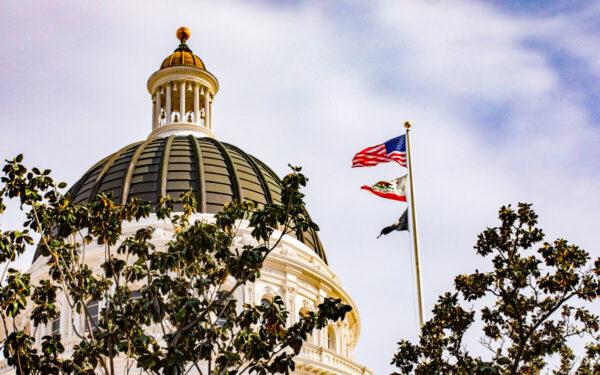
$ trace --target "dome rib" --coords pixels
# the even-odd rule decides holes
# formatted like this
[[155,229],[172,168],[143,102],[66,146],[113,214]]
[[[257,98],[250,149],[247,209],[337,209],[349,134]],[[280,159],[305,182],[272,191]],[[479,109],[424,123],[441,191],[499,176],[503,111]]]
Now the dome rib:
[[198,198],[198,202],[200,206],[200,212],[206,212],[207,208],[206,201],[206,190],[204,165],[200,147],[199,143],[197,139],[194,135],[189,135],[188,138],[192,144],[193,148],[196,166],[197,186]]
[[273,204],[272,194],[270,189],[267,183],[264,175],[258,166],[251,157],[242,150],[235,146],[228,144],[228,147],[230,147],[243,156],[252,168],[260,182],[268,204]]
[[[88,181],[84,179],[80,179],[80,180],[76,182],[76,184],[71,188],[74,190],[78,190]],[[100,167],[103,163],[110,159],[111,155],[109,155],[109,156],[101,160],[97,163],[93,165],[90,169],[91,170],[95,170],[95,169]]]
[[128,167],[123,183],[121,194],[121,204],[125,204],[128,198],[131,185],[131,182],[136,165],[139,158],[144,150],[147,146],[152,140],[147,140],[138,146],[132,157],[129,162]]
[[92,189],[90,191],[89,199],[94,199],[97,194],[99,188],[103,178],[106,173],[114,163],[116,159],[120,157],[123,152],[131,146],[125,146],[113,154],[106,163],[100,171]]
[[230,175],[235,199],[239,202],[243,202],[244,197],[243,196],[241,187],[236,167],[232,160],[231,156],[222,143],[215,139],[206,137],[208,138],[204,138],[210,141],[214,146],[218,148],[221,153],[223,157],[225,162],[230,170]]
[[156,198],[157,203],[163,195],[164,197],[167,193],[167,185],[169,165],[169,160],[171,147],[174,139],[176,135],[170,135],[167,139],[163,152],[161,160],[161,166],[159,170],[159,176],[158,180],[160,184],[160,188],[156,190],[158,194]]

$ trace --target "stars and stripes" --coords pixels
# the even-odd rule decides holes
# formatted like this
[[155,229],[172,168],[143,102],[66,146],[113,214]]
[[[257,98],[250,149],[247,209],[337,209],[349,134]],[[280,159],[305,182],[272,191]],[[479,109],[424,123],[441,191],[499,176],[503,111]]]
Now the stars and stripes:
[[405,167],[407,166],[406,155],[406,144],[405,135],[401,135],[401,136],[391,139],[384,143],[364,149],[355,155],[352,161],[352,167],[365,167],[374,166],[380,163],[394,161]]

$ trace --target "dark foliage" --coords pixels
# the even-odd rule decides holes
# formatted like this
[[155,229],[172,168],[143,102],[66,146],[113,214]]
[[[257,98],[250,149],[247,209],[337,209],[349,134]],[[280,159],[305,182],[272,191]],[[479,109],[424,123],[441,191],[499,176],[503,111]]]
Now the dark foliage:
[[[301,190],[307,179],[295,167],[282,181],[282,203],[257,207],[250,202],[228,204],[211,222],[191,220],[197,204],[191,192],[181,196],[185,211],[173,213],[173,201],[165,196],[156,208],[135,199],[119,206],[109,196],[99,195],[92,203],[76,204],[59,190],[66,186],[54,182],[48,170],[26,169],[21,155],[4,165],[0,188],[0,213],[5,212],[5,200],[16,199],[27,218],[21,230],[10,230],[0,233],[0,259],[5,265],[0,287],[0,316],[3,326],[2,351],[9,364],[20,374],[114,374],[118,369],[117,360],[125,360],[129,371],[135,369],[134,363],[146,373],[161,374],[184,374],[192,368],[204,374],[237,374],[247,371],[259,374],[288,373],[294,369],[294,360],[308,334],[344,317],[352,309],[337,299],[325,299],[316,311],[304,315],[293,326],[286,325],[288,313],[279,297],[268,303],[239,306],[234,296],[239,288],[259,277],[264,260],[279,244],[284,234],[317,227],[305,214]],[[69,309],[83,317],[85,328],[80,330],[72,324],[78,338],[70,355],[64,355],[66,344],[59,335],[43,337],[41,347],[34,346],[34,332],[29,332],[27,320],[32,320],[34,330],[56,318],[58,313],[57,298],[59,294],[65,295]],[[10,263],[20,257],[35,240],[39,237],[38,250],[48,263],[48,276],[38,284],[31,282],[29,274],[10,268]],[[148,218],[151,213],[173,226],[174,234],[165,247],[154,247],[152,226],[141,228],[128,238],[123,235],[122,223]],[[86,248],[92,244],[105,248],[102,272],[94,272],[84,261]],[[241,246],[234,242],[240,224],[249,223],[255,244]],[[102,301],[97,324],[91,318],[90,301]]]
[[[475,248],[478,254],[491,260],[492,271],[460,275],[455,278],[456,291],[440,296],[433,310],[433,317],[423,327],[418,345],[402,340],[392,362],[404,374],[531,374],[548,373],[548,360],[553,356],[560,357],[560,365],[551,373],[560,374],[600,374],[599,318],[588,310],[589,303],[597,303],[600,292],[600,257],[592,261],[586,251],[561,239],[551,243],[543,242],[544,234],[537,226],[537,216],[529,204],[519,204],[517,210],[504,206],[499,210],[500,227],[487,229],[479,235]],[[471,355],[462,341],[477,319],[481,319],[481,344],[491,352],[487,359]],[[568,340],[572,336],[589,337],[591,341],[580,358],[576,358]],[[480,309],[471,308],[474,303],[479,303]]]

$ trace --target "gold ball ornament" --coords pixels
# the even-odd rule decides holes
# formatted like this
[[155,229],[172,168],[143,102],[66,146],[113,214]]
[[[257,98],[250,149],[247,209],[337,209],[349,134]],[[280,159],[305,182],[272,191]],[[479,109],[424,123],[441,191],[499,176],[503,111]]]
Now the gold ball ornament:
[[183,43],[189,39],[191,34],[190,29],[186,27],[181,27],[177,29],[176,35],[178,39],[179,40]]

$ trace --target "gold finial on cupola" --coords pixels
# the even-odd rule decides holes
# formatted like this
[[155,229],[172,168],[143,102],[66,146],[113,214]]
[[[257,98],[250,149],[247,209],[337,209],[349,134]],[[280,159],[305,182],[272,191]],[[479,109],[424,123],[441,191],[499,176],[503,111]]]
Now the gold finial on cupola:
[[189,28],[184,26],[183,26],[179,28],[178,27],[176,34],[178,41],[179,39],[182,44],[185,44],[188,39],[190,38],[191,32]]

